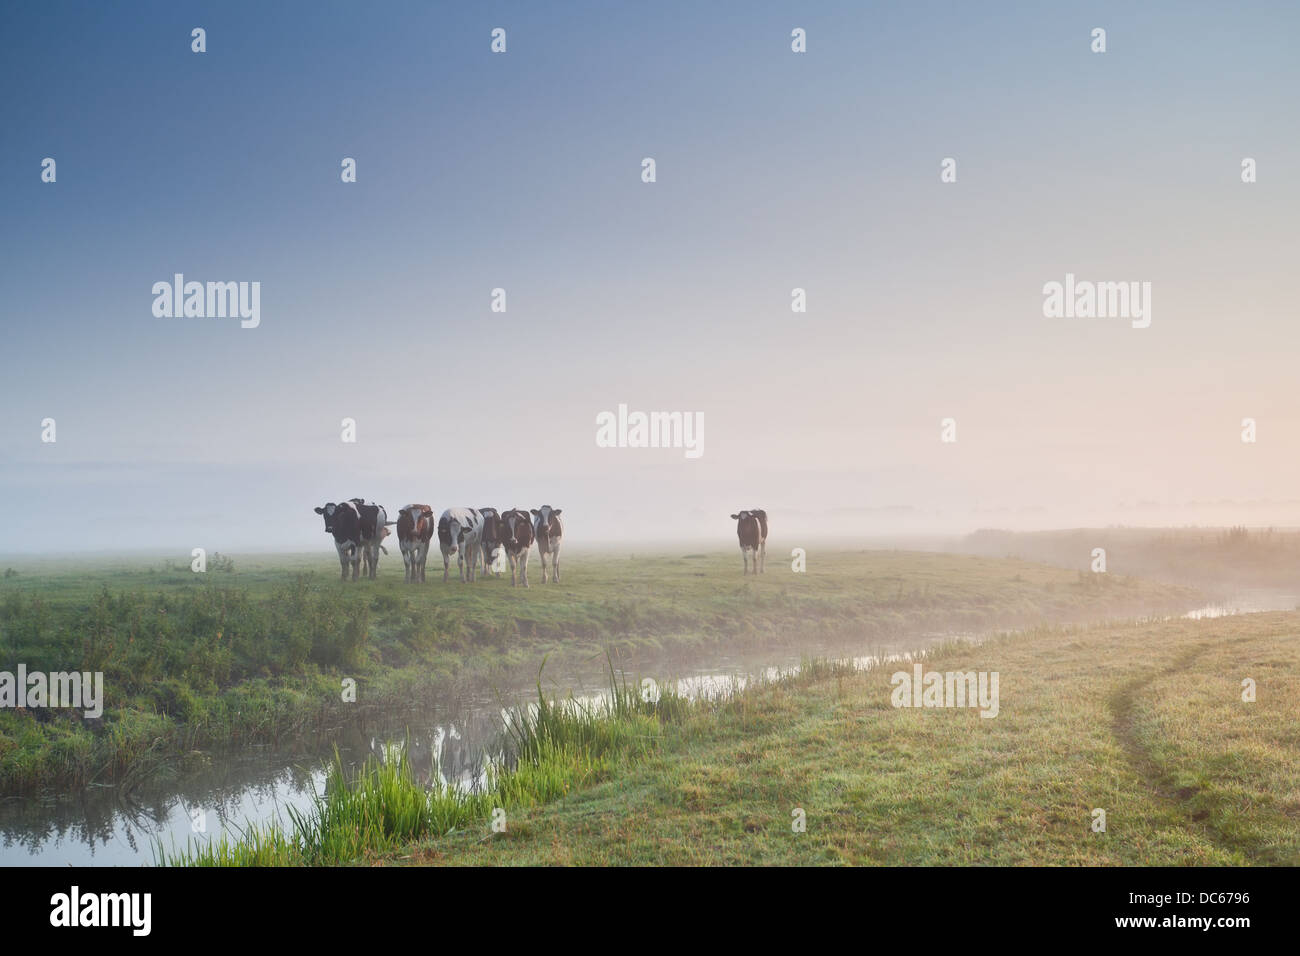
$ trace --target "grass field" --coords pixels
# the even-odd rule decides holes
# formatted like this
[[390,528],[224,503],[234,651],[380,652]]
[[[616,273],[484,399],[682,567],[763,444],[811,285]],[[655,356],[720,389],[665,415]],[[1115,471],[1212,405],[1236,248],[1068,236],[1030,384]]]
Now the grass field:
[[[390,556],[376,581],[339,582],[334,556],[213,559],[206,574],[194,574],[186,562],[105,563],[98,566],[8,559],[0,584],[0,671],[103,671],[106,702],[103,720],[86,722],[78,712],[0,710],[0,793],[51,784],[71,788],[99,781],[126,787],[147,775],[168,771],[194,749],[273,741],[345,719],[361,707],[408,706],[447,678],[535,667],[543,657],[592,656],[613,649],[702,648],[724,641],[732,646],[844,637],[863,642],[934,630],[974,631],[1074,619],[1090,620],[1189,607],[1196,595],[1186,588],[1037,566],[1011,560],[903,552],[811,552],[807,574],[796,574],[774,557],[761,579],[741,577],[739,555],[566,555],[562,585],[513,589],[502,579],[404,584],[399,563]],[[342,704],[339,690],[344,676],[358,680],[358,704]]]
[[[1270,614],[1220,619],[1046,630],[941,650],[926,662],[927,669],[1000,672],[1000,714],[991,720],[965,709],[895,709],[890,702],[890,668],[854,673],[823,666],[810,674],[741,693],[717,705],[695,704],[684,718],[665,723],[653,754],[623,759],[608,778],[555,802],[512,812],[506,833],[488,834],[485,827],[422,840],[366,860],[424,864],[825,864],[1300,865],[1300,614]],[[1248,676],[1257,683],[1257,701],[1243,702],[1241,680]],[[1105,832],[1093,832],[1094,809],[1106,811]],[[792,832],[792,813],[806,814],[806,832]]]

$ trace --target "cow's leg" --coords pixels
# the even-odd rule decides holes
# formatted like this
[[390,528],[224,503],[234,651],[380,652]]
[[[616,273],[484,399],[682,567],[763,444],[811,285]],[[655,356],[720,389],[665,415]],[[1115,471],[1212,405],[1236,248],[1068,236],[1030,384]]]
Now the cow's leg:
[[552,576],[553,582],[558,584],[560,580],[559,561],[559,556],[560,550],[558,544],[554,549],[552,555]]
[[542,578],[542,582],[545,586],[547,582],[547,569],[546,554],[545,550],[539,547],[539,560],[541,564]]
[[529,549],[524,549],[519,557],[519,560],[522,586],[525,588],[529,587],[527,579],[527,567],[529,559]]
[[341,566],[341,574],[342,580],[347,581],[348,565],[348,559],[346,551],[340,548],[336,548]]
[[765,545],[765,539],[760,545],[760,571],[765,574],[766,543]]
[[444,565],[444,583],[447,583],[449,576],[449,553],[445,550],[443,551]]

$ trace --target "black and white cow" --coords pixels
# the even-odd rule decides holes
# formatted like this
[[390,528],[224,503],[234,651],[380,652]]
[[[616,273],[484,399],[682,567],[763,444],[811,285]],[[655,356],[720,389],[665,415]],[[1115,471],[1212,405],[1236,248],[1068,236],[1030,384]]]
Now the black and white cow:
[[523,587],[528,588],[527,567],[531,547],[534,540],[534,527],[529,513],[519,509],[512,509],[502,514],[500,519],[502,547],[509,563],[512,576],[512,587],[516,585],[516,568]]
[[483,528],[480,541],[484,575],[491,571],[500,576],[503,570],[498,564],[498,559],[501,555],[501,515],[496,508],[485,507],[477,509],[483,519]]
[[552,577],[554,583],[559,583],[559,572],[558,563],[563,534],[563,523],[561,517],[561,509],[553,509],[547,504],[538,509],[532,509],[531,513],[534,517],[534,534],[537,542],[542,568],[542,581],[546,583],[547,555],[551,558]]
[[750,509],[751,513],[758,519],[760,533],[759,546],[760,568],[761,572],[765,574],[766,541],[768,534],[768,520],[767,511],[760,509]]
[[398,540],[405,567],[405,581],[409,583],[417,581],[421,582],[425,581],[425,566],[434,529],[433,513],[431,507],[425,504],[410,504],[399,509],[396,527]]
[[376,577],[380,551],[386,552],[382,542],[390,532],[385,508],[372,502],[365,502],[360,498],[348,499],[357,509],[360,519],[361,546],[362,556],[365,566],[364,572],[371,580]]
[[352,502],[337,503],[330,502],[321,507],[315,507],[314,512],[324,517],[325,531],[333,536],[341,565],[342,580],[347,580],[350,565],[352,581],[358,579],[362,545],[360,512]]
[[754,575],[765,571],[765,545],[767,533],[767,516],[764,510],[746,510],[729,516],[737,522],[737,532],[742,555],[743,573],[748,575],[752,558]]
[[465,581],[466,565],[468,565],[468,581],[473,582],[477,563],[481,557],[481,538],[483,523],[481,514],[474,508],[449,508],[444,511],[438,521],[437,532],[444,561],[444,583],[448,580],[450,556],[456,555],[461,582]]

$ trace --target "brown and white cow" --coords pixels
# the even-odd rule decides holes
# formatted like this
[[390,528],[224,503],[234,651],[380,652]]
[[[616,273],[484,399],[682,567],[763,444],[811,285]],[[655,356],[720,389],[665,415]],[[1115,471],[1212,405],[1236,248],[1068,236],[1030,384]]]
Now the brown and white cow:
[[416,503],[405,506],[399,510],[396,527],[398,540],[405,567],[405,582],[425,582],[425,566],[430,548],[430,544],[435,528],[431,505]]
[[539,509],[532,509],[531,513],[534,517],[534,534],[537,542],[542,568],[542,582],[546,583],[547,555],[551,557],[552,578],[554,583],[559,583],[559,572],[558,563],[560,547],[563,535],[563,523],[561,517],[561,509],[553,509],[548,505],[544,505]]
[[753,573],[758,574],[765,571],[765,555],[767,531],[767,514],[761,509],[739,511],[729,517],[737,521],[737,532],[742,555],[743,573],[748,575],[752,557]]
[[534,528],[529,513],[520,509],[511,509],[500,516],[500,542],[510,566],[512,578],[512,587],[517,585],[516,568],[519,573],[519,583],[528,588],[527,567],[531,547],[534,540]]

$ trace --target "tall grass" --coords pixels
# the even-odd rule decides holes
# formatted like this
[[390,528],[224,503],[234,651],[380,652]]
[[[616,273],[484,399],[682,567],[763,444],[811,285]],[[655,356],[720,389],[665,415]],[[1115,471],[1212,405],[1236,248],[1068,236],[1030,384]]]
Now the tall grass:
[[487,767],[487,786],[463,790],[436,780],[427,788],[415,778],[403,748],[396,748],[383,759],[371,758],[350,774],[337,752],[328,769],[323,793],[315,794],[309,810],[288,809],[289,829],[275,823],[248,827],[232,840],[227,834],[205,844],[188,840],[184,849],[168,850],[156,842],[153,854],[158,865],[182,866],[337,865],[360,862],[393,852],[418,841],[486,823],[496,810],[538,806],[610,776],[617,758],[639,759],[654,748],[662,738],[664,722],[683,719],[691,703],[672,690],[647,700],[629,680],[616,674],[610,662],[611,691],[591,701],[570,696],[554,701],[542,693],[539,671],[537,704],[514,711],[503,730],[502,755]]

